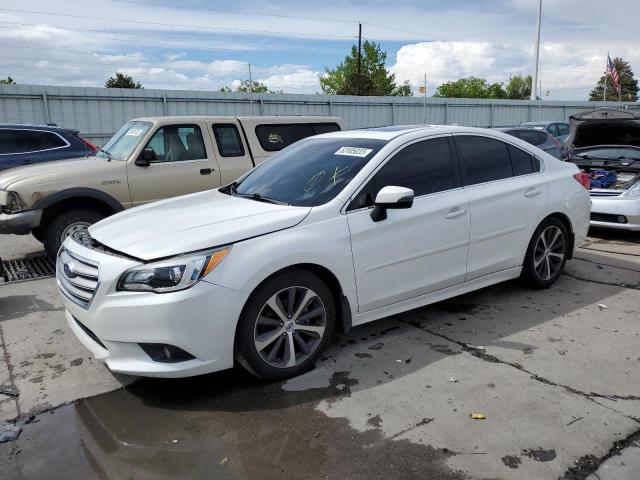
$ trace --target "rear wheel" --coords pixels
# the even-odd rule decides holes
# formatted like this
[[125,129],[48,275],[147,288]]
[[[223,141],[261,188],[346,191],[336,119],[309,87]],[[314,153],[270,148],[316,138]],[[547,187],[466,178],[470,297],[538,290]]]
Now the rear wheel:
[[311,368],[321,351],[330,339],[334,330],[336,312],[333,297],[328,287],[316,275],[304,270],[293,270],[273,277],[264,282],[250,297],[241,316],[236,335],[236,357],[240,364],[256,376],[269,380],[280,380],[295,376]]
[[541,223],[536,230],[530,242],[523,266],[522,277],[530,286],[537,288],[546,288],[550,286],[559,278],[565,266],[569,249],[569,235],[565,224],[556,218],[548,218]]
[[75,209],[60,214],[48,222],[44,230],[44,242],[45,250],[48,256],[53,259],[56,255],[61,245],[67,237],[78,231],[84,231],[91,225],[97,222],[106,216],[97,210],[85,209]]

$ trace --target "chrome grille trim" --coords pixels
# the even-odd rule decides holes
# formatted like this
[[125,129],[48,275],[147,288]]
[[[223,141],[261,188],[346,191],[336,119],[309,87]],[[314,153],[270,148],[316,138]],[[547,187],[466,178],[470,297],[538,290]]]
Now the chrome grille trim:
[[[77,255],[62,247],[59,253],[56,263],[56,278],[59,289],[66,297],[84,309],[88,309],[100,284],[99,279],[99,268],[98,264]],[[70,276],[65,271],[64,264],[73,265],[73,271],[74,275]]]

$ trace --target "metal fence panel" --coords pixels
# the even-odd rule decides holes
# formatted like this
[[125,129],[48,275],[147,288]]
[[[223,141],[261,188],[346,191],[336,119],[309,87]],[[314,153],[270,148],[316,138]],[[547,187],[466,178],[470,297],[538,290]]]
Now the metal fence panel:
[[[205,91],[130,89],[117,89],[28,85],[1,85],[0,90],[0,123],[55,123],[60,126],[78,129],[87,139],[101,145],[125,122],[136,117],[171,115],[216,115],[231,116],[254,115],[333,115],[343,118],[348,128],[373,127],[394,124],[453,124],[483,127],[516,125],[530,120],[566,120],[569,115],[601,106],[618,107],[615,102],[563,102],[467,99],[440,99],[417,97],[367,97],[283,94],[254,94],[251,102],[248,94]],[[639,104],[635,103],[626,106],[637,110]]]

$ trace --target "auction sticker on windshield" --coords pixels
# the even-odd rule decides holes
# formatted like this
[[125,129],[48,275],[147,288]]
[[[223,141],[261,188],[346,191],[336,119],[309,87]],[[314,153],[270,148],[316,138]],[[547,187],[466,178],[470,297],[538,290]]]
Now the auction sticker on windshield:
[[131,128],[133,129],[129,129],[125,135],[130,136],[136,136],[136,137],[143,133],[143,129],[139,128]]
[[363,158],[373,151],[372,149],[359,147],[355,147],[343,146],[337,150],[334,154],[337,155],[350,156],[361,157]]

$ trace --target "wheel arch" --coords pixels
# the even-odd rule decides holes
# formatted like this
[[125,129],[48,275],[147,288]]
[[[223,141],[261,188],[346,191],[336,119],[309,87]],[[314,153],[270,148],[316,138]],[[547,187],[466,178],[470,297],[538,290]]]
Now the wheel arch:
[[575,236],[572,223],[569,217],[565,213],[561,212],[555,212],[548,215],[543,219],[539,222],[538,226],[547,219],[551,218],[555,218],[562,222],[566,227],[569,234],[569,250],[567,254],[567,259],[572,259],[573,257],[575,241]]
[[73,208],[91,208],[99,211],[107,216],[125,210],[120,202],[110,195],[99,190],[88,188],[72,188],[57,192],[42,199],[35,204],[33,209],[44,209],[41,225],[44,225],[58,214],[63,211]]
[[346,334],[350,329],[352,325],[352,313],[350,303],[337,277],[331,270],[326,267],[316,263],[295,263],[279,269],[275,271],[260,281],[251,292],[248,298],[262,285],[267,281],[277,275],[293,270],[306,270],[318,276],[327,286],[331,292],[336,306],[337,319],[336,320],[336,329]]

